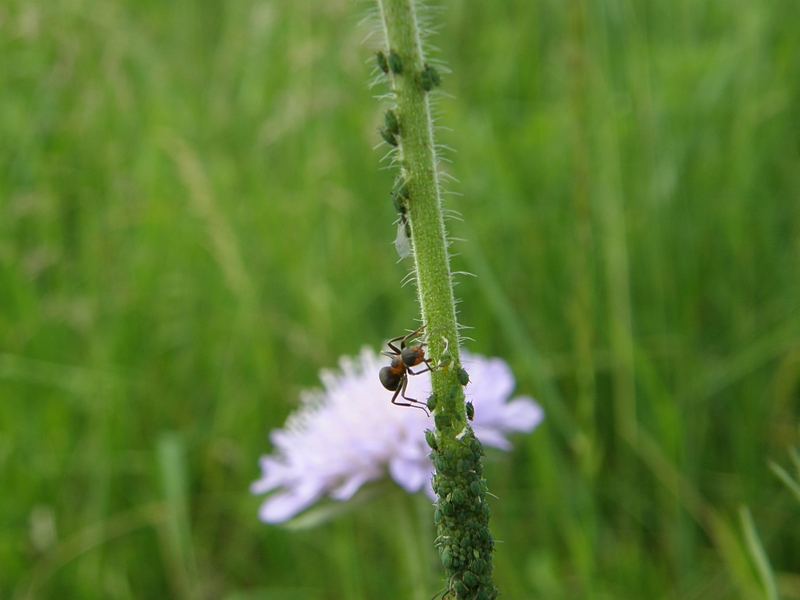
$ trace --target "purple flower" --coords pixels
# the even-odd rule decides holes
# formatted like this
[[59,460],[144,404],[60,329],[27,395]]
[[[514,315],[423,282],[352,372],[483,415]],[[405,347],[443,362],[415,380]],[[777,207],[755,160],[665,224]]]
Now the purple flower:
[[[357,358],[344,357],[340,359],[341,372],[326,370],[319,374],[325,389],[304,392],[301,396],[302,406],[289,417],[283,429],[273,430],[269,436],[275,451],[259,459],[263,475],[250,486],[253,494],[271,493],[260,507],[259,518],[268,523],[282,523],[309,507],[326,495],[335,500],[349,500],[364,483],[382,478],[387,471],[398,484],[410,493],[424,489],[433,498],[430,482],[432,466],[424,434],[425,429],[433,428],[433,421],[420,410],[395,406],[390,402],[391,394],[379,383],[378,372],[387,362],[366,346]],[[504,435],[514,431],[529,432],[543,420],[543,410],[529,397],[519,397],[508,401],[516,383],[509,367],[502,359],[462,353],[462,363],[469,373],[471,382],[465,391],[475,408],[475,417],[471,425],[483,445],[509,450],[511,445]],[[406,395],[424,401],[430,393],[430,378],[427,373],[410,378]]]

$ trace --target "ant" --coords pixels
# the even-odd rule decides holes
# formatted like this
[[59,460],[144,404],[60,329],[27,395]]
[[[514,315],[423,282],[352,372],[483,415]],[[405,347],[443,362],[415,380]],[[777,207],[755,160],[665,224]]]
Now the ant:
[[[379,373],[379,377],[382,384],[387,390],[395,392],[392,398],[392,403],[399,406],[406,406],[418,408],[429,414],[425,404],[415,399],[404,396],[408,382],[408,375],[418,375],[431,370],[430,359],[426,359],[423,347],[426,345],[424,338],[422,342],[416,345],[406,346],[406,341],[420,333],[426,327],[424,325],[415,331],[405,336],[401,336],[388,341],[388,347],[392,352],[382,352],[382,354],[392,359],[391,365],[382,368]],[[426,369],[415,372],[410,368],[425,363]],[[402,397],[407,403],[397,402],[398,396]],[[395,347],[394,343],[400,341],[400,348]]]

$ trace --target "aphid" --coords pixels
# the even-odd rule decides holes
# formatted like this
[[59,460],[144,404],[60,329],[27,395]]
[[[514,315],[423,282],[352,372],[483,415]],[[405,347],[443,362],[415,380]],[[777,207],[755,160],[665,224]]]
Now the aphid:
[[392,109],[388,109],[385,114],[384,124],[384,128],[389,132],[396,135],[400,135],[400,131],[399,122],[396,113]]
[[392,200],[396,211],[401,215],[405,215],[407,212],[407,208],[405,203],[405,199],[403,197],[393,193],[392,196]]
[[425,433],[426,442],[432,450],[437,450],[438,445],[437,444],[436,436],[434,431],[427,429]]
[[425,64],[423,70],[420,75],[421,84],[424,90],[429,92],[430,91],[441,84],[441,79],[437,71],[434,67]]
[[401,215],[405,215],[407,211],[407,202],[410,198],[408,186],[402,176],[398,176],[396,179],[391,193],[394,206],[397,212]]
[[[424,325],[417,330],[405,336],[400,336],[389,341],[388,346],[391,352],[383,352],[382,354],[392,359],[391,365],[382,368],[379,373],[379,378],[382,384],[387,390],[395,392],[392,398],[392,403],[401,406],[409,406],[418,408],[428,413],[425,403],[406,396],[405,393],[408,382],[408,375],[418,375],[431,370],[429,359],[425,358],[424,348],[426,344],[424,340],[416,345],[406,346],[406,341],[422,332]],[[415,372],[410,368],[425,363],[425,369]],[[407,403],[398,402],[398,396],[402,397]],[[395,347],[394,343],[400,341],[400,348]]]
[[407,182],[402,174],[396,177],[393,187],[393,193],[407,200],[410,198],[410,194]]
[[395,134],[391,132],[384,127],[381,127],[379,132],[384,141],[385,141],[390,145],[396,147],[398,144]]
[[390,50],[387,61],[389,69],[396,75],[400,75],[403,71],[403,67],[401,58],[392,50]]
[[397,252],[401,259],[405,258],[411,255],[412,250],[410,240],[410,227],[404,212],[402,212],[397,222],[398,225],[396,238],[394,244]]
[[395,242],[395,247],[401,259],[410,256],[412,248],[410,243],[411,233],[410,224],[407,217],[407,202],[409,199],[409,192],[407,184],[401,175],[396,178],[391,194],[394,206],[399,215],[397,222],[398,227]]
[[397,137],[400,133],[400,128],[397,116],[393,110],[389,109],[385,114],[384,121],[384,126],[379,131],[381,136],[386,142],[392,146],[398,146]]
[[386,55],[381,51],[376,52],[376,61],[379,68],[384,74],[388,74],[389,70],[389,66],[388,64]]
[[463,574],[463,578],[462,580],[467,587],[472,588],[476,588],[479,582],[478,578],[475,574],[470,571],[465,571]]
[[474,406],[472,402],[470,401],[465,404],[466,415],[469,421],[473,421],[474,419]]

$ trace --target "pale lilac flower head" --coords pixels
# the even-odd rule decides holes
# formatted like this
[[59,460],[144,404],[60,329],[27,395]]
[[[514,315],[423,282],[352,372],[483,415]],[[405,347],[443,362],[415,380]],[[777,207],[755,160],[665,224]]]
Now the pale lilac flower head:
[[[422,410],[396,406],[391,403],[391,394],[379,383],[378,372],[388,362],[366,346],[357,358],[344,357],[340,359],[341,372],[325,370],[320,376],[325,389],[305,392],[301,395],[302,406],[289,417],[283,429],[273,430],[269,436],[275,451],[259,459],[263,475],[250,486],[253,494],[271,493],[260,507],[259,518],[268,523],[282,523],[309,507],[326,495],[335,500],[349,500],[364,483],[382,478],[387,473],[410,494],[423,489],[433,498],[430,482],[433,469],[424,433],[425,429],[433,429],[433,421]],[[478,439],[485,445],[507,450],[512,447],[504,435],[515,431],[528,432],[543,420],[542,408],[529,397],[519,397],[509,401],[515,382],[508,365],[500,358],[487,358],[462,352],[462,362],[470,376],[470,385],[465,389],[467,400],[474,403],[475,417],[471,424]],[[424,402],[430,393],[430,376],[426,373],[410,377],[406,395]]]

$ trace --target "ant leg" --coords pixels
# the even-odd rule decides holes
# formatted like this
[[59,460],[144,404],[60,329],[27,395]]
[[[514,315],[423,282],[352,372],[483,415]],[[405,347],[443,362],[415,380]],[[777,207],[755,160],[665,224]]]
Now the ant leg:
[[409,368],[407,368],[408,373],[412,375],[417,375],[422,374],[426,372],[432,372],[436,368],[438,367],[431,367],[430,363],[430,359],[424,359],[423,361],[426,365],[425,369],[415,372],[413,371]]
[[397,399],[400,394],[404,391],[407,384],[407,377],[404,373],[402,381],[395,391],[393,395],[391,400],[392,404],[399,405],[403,404],[398,404]]
[[407,398],[405,399],[414,403],[412,404],[396,404],[399,406],[403,406],[417,408],[423,410],[427,416],[431,416],[426,406],[422,403],[413,399]]
[[407,387],[408,381],[407,377],[404,373],[401,383],[395,391],[391,401],[394,404],[398,406],[412,406],[412,404],[408,404],[397,401],[399,395],[406,400],[413,402],[417,402],[416,400],[405,397],[405,391]]
[[423,331],[426,327],[426,326],[424,323],[423,325],[418,328],[418,329],[411,333],[407,336],[405,337],[412,337],[418,334]]
[[[421,332],[425,328],[425,324],[422,327],[411,333],[404,336],[399,336],[390,340],[387,344],[389,348],[393,351],[395,355],[401,354],[403,348],[405,348],[405,343],[408,339],[413,337]],[[399,349],[393,344],[398,341],[401,342]],[[387,356],[393,356],[384,352],[381,353]]]
[[[426,415],[430,416],[428,409],[426,404],[415,399],[405,396],[405,388],[402,396],[405,400],[409,402],[408,406],[421,409],[426,413]],[[406,381],[407,383],[407,378]]]
[[[422,325],[422,326],[413,332],[407,335],[403,338],[402,339],[401,345],[401,349],[405,347],[405,343],[408,339],[412,338],[417,335],[425,329],[425,325]],[[396,340],[391,340],[394,341]]]
[[[401,350],[394,346],[394,342],[401,341],[401,348],[404,347],[404,342],[406,338],[405,336],[402,336],[391,339],[387,344],[388,346],[394,353],[395,356],[401,354]],[[388,356],[392,356],[385,352],[381,353]]]
[[[404,375],[401,385],[399,385],[392,398],[392,403],[398,406],[412,407],[424,410],[427,415],[430,416],[426,405],[418,400],[405,396],[406,386],[407,388],[408,380]],[[398,395],[408,402],[406,403],[398,402]]]

